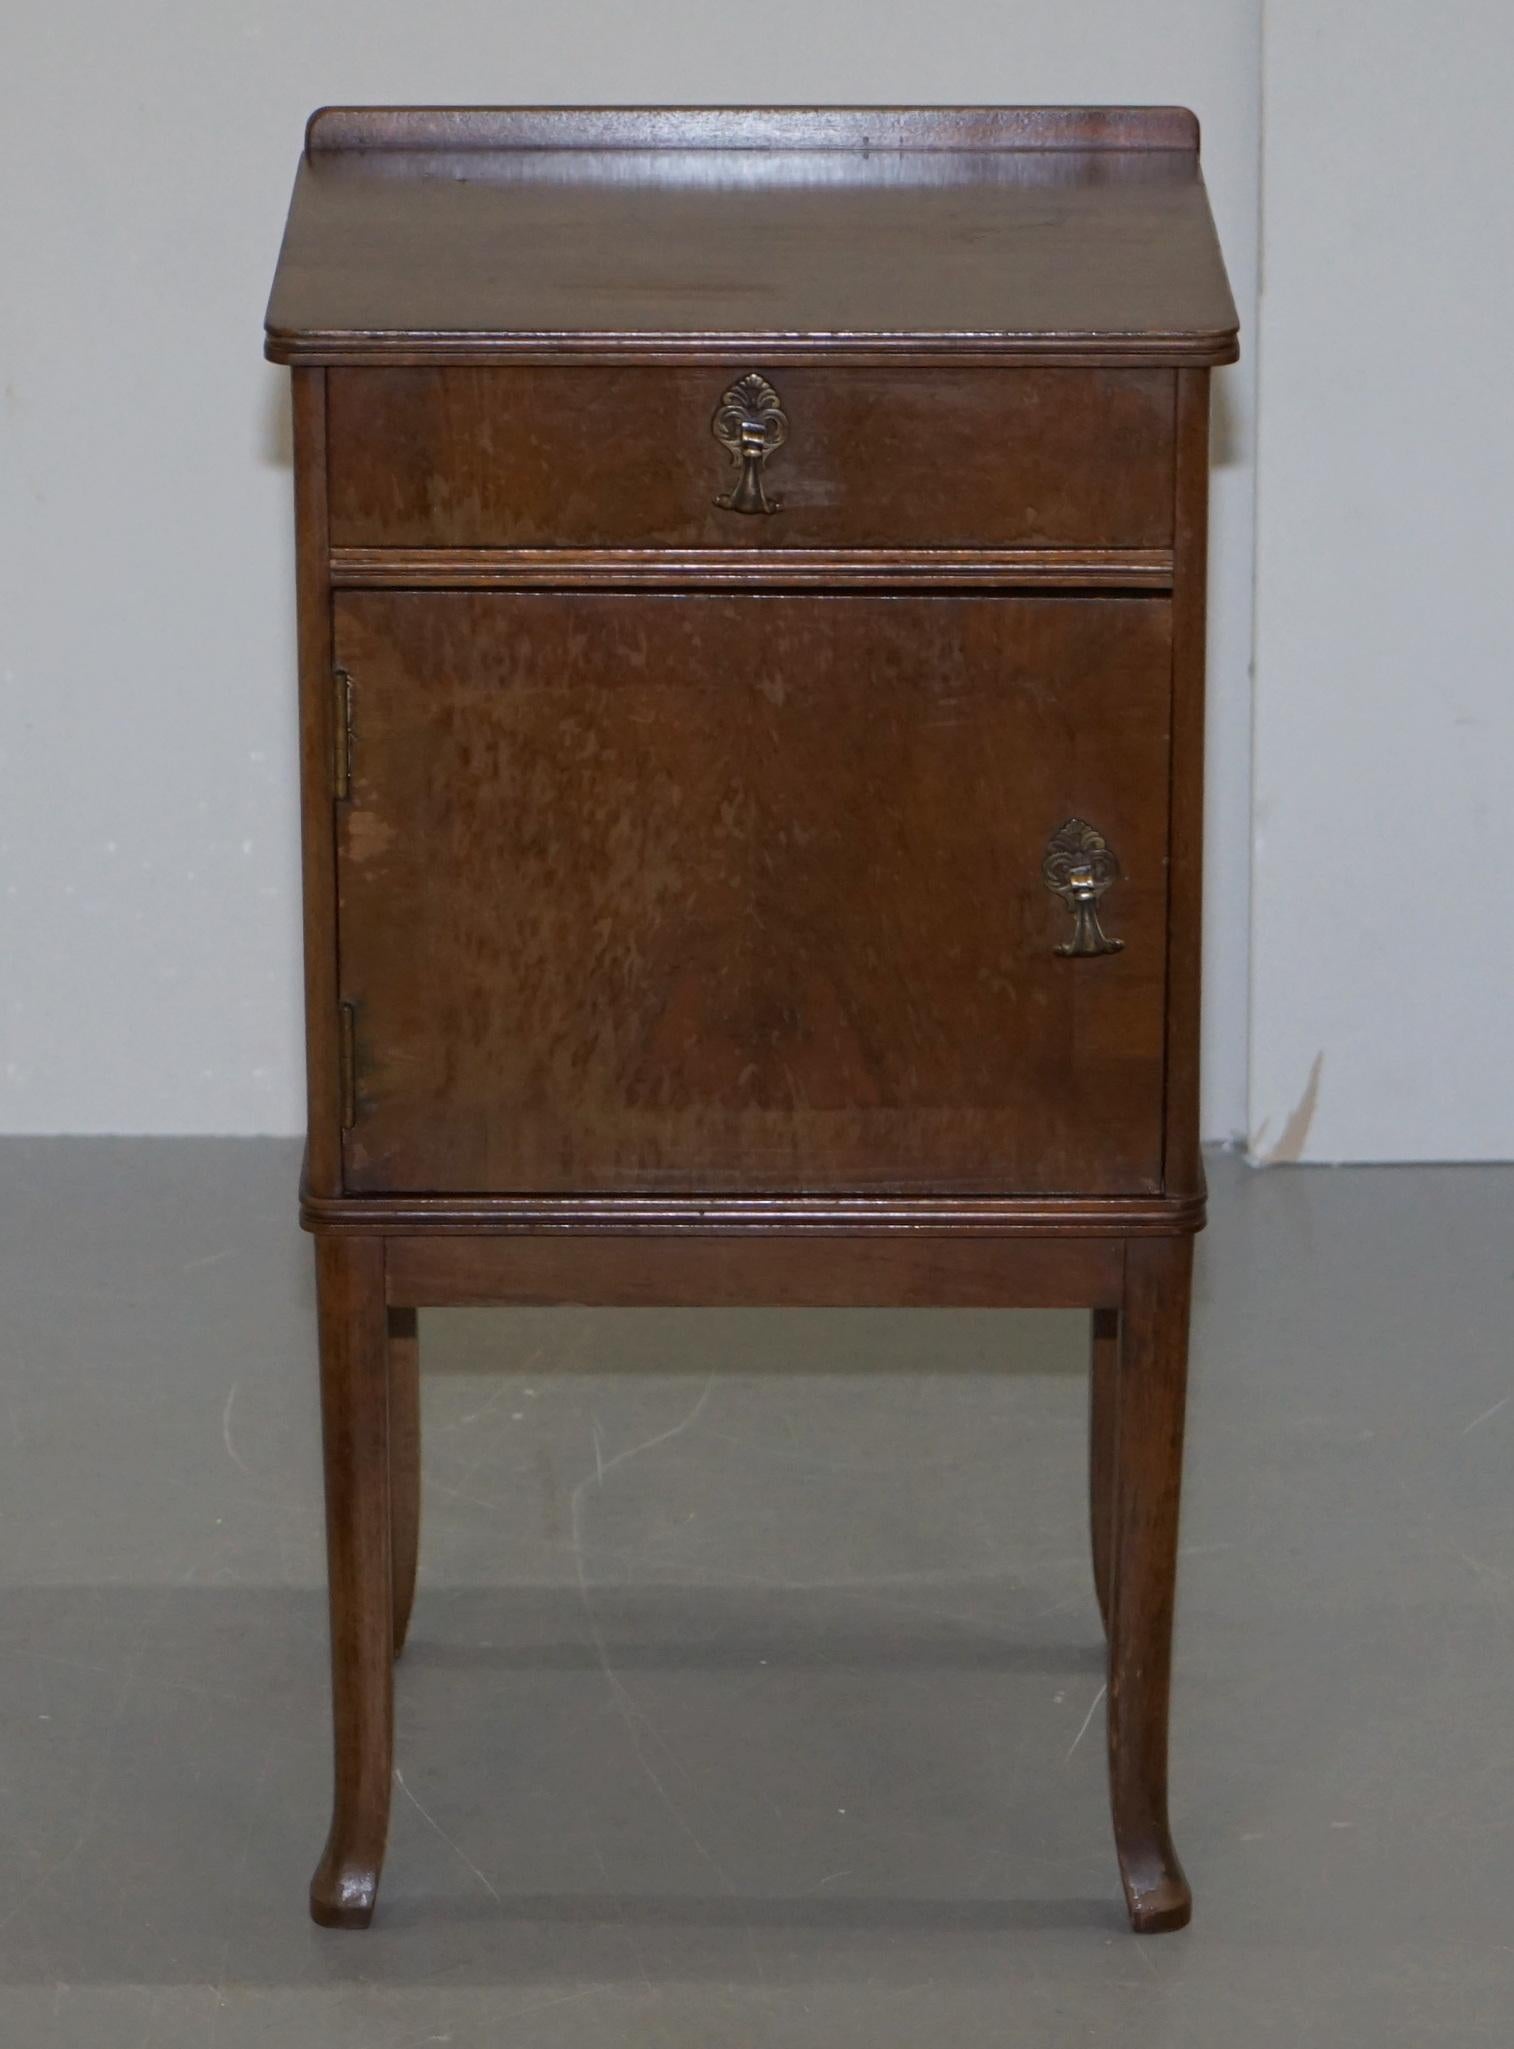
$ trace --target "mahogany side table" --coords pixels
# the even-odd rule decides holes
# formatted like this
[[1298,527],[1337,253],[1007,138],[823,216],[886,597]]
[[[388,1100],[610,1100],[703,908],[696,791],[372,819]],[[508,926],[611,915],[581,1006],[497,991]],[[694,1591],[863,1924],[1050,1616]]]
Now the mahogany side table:
[[1197,123],[1183,109],[328,109],[311,118],[267,322],[268,355],[292,367],[295,422],[309,1131],[302,1219],[316,1235],[336,1751],[334,1816],[310,1897],[319,1922],[365,1926],[374,1909],[391,1800],[392,1674],[414,1593],[419,1497],[418,1306],[509,1303],[1074,1306],[1092,1311],[1091,1514],[1095,1580],[1107,1630],[1110,1783],[1119,1868],[1136,1930],[1180,1927],[1191,1903],[1167,1822],[1167,1722],[1192,1246],[1204,1214],[1197,1109],[1208,372],[1236,356],[1236,321],[1199,172]]

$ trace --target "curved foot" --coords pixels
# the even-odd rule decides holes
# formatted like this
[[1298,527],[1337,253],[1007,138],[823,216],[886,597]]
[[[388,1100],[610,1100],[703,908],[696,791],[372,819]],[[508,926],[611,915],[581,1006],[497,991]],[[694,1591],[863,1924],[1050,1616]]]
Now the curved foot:
[[1132,1930],[1138,1934],[1155,1934],[1179,1929],[1189,1924],[1192,1913],[1192,1893],[1178,1860],[1169,1843],[1165,1856],[1158,1850],[1120,1858],[1121,1873]]
[[336,1857],[329,1846],[311,1882],[309,1899],[312,1919],[320,1926],[332,1928],[364,1929],[369,1926],[375,1909],[379,1878],[378,1863]]

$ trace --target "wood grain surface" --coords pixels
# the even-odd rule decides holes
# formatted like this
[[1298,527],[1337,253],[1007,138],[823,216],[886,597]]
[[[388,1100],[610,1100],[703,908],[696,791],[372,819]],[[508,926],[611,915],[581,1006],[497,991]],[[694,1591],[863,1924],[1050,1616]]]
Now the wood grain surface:
[[935,1233],[896,1241],[792,1231],[758,1238],[725,1236],[606,1237],[593,1244],[571,1233],[522,1236],[393,1236],[386,1241],[386,1284],[390,1301],[423,1307],[447,1305],[740,1306],[835,1307],[863,1306],[1080,1307],[1092,1300],[1119,1302],[1124,1251],[1118,1238],[1089,1242],[1071,1236],[1015,1239]]
[[[348,1191],[968,1190],[1141,1193],[1160,1187],[1170,607],[1154,599],[350,593],[336,600],[336,655],[353,682],[353,781],[339,827],[341,993],[356,1014],[357,1118],[344,1143]],[[1058,958],[1072,921],[1040,876],[1047,837],[1072,814],[1097,823],[1126,871],[1105,906],[1124,951],[1098,960]]]
[[1236,318],[1199,173],[1196,126],[1181,110],[1073,110],[937,112],[821,109],[747,118],[744,145],[717,114],[527,110],[524,118],[402,110],[335,111],[312,129],[313,147],[299,174],[267,322],[267,351],[281,362],[435,361],[454,356],[639,354],[672,359],[756,348],[759,355],[951,356],[1213,363],[1234,357]]
[[1153,549],[1171,542],[1174,373],[1165,370],[773,368],[771,374],[788,420],[788,439],[764,471],[777,513],[749,516],[716,506],[735,474],[710,425],[723,392],[751,363],[686,367],[532,367],[338,370],[329,374],[330,534],[338,548],[655,547],[755,549],[885,547]]
[[306,154],[397,151],[430,155],[502,150],[759,151],[1017,151],[1177,150],[1192,153],[1199,149],[1199,122],[1190,110],[1176,106],[787,106],[588,107],[528,106],[419,107],[331,106],[315,110],[306,125]]

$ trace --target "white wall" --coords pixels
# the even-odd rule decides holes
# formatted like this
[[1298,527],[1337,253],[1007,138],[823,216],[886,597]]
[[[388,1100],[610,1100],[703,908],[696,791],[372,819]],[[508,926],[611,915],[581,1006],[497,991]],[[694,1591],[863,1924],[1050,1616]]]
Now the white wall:
[[[115,9],[11,0],[0,81],[0,362],[0,882],[0,1131],[290,1132],[300,1125],[298,943],[288,448],[282,374],[260,361],[260,322],[305,114],[321,101],[1179,101],[1204,120],[1206,165],[1249,341],[1252,332],[1257,139],[1256,0],[1068,0],[1059,8],[961,0],[932,5],[716,0],[559,0],[551,8],[486,0],[263,1],[237,10],[191,0]],[[1215,497],[1207,1130],[1225,1136],[1245,1124],[1252,370],[1223,372]]]
[[1261,304],[1254,911],[1250,1133],[1254,1156],[1330,1161],[1513,1158],[1514,916],[1508,870],[1514,779],[1514,389],[1507,360],[1514,327],[1514,133],[1508,107],[1514,32],[1506,0],[1469,0],[1431,11],[1404,0],[1266,0],[1263,300]]

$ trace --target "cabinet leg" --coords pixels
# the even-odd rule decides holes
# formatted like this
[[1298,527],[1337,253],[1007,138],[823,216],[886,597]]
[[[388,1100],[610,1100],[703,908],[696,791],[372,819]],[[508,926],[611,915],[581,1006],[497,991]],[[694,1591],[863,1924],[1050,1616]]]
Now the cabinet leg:
[[1193,1241],[1185,1237],[1134,1239],[1127,1242],[1124,1297],[1119,1326],[1114,1528],[1110,1594],[1108,1728],[1112,1810],[1118,1858],[1132,1926],[1139,1934],[1181,1928],[1191,1917],[1191,1893],[1172,1842],[1167,1812],[1168,1720]]
[[316,1241],[332,1671],[334,1794],[330,1833],[310,1888],[311,1916],[325,1927],[365,1927],[373,1914],[387,1833],[392,1765],[393,1637],[389,1462],[389,1388],[383,1242],[376,1236],[321,1234]]
[[392,1308],[388,1312],[389,1446],[393,1604],[393,1651],[396,1658],[403,1652],[414,1599],[419,1544],[421,1423],[417,1315],[414,1309]]
[[1119,1312],[1105,1307],[1092,1312],[1089,1429],[1089,1508],[1093,1577],[1098,1604],[1107,1638],[1110,1620],[1110,1583],[1115,1474],[1116,1412],[1118,1389]]

